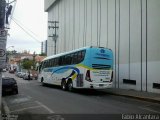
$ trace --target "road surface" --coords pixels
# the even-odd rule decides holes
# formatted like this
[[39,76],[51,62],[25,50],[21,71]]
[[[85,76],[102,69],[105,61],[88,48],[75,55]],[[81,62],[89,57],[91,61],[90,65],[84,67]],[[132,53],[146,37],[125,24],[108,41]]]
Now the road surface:
[[46,86],[42,86],[37,80],[33,80],[29,81],[28,80],[24,80],[21,78],[16,77],[14,74],[10,74],[6,72],[2,74],[5,76],[14,77],[17,81],[19,90],[19,94],[17,95],[11,95],[5,96],[3,97],[4,103],[7,107],[7,112],[11,114],[65,114],[89,114],[93,115],[98,114],[96,115],[103,114],[120,114],[118,115],[127,114],[160,114],[160,105],[156,103],[147,102],[133,99],[129,98],[112,95],[110,95],[104,92],[100,91],[92,90],[94,91],[86,90],[77,90],[73,92],[64,91],[60,89],[60,87],[48,85]]

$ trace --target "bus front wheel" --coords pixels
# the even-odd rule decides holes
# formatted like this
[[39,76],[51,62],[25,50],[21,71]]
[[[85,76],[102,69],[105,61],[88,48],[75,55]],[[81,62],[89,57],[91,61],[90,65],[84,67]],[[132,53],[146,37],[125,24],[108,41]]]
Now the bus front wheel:
[[61,82],[61,88],[64,90],[66,90],[67,86],[66,88],[66,82],[67,81],[63,80]]

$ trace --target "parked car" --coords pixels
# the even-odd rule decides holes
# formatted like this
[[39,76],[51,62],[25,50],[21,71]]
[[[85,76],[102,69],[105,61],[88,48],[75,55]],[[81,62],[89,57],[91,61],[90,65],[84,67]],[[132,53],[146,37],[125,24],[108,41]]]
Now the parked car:
[[4,77],[2,79],[2,95],[5,95],[9,93],[16,94],[18,94],[18,88],[16,80],[14,78]]
[[3,70],[2,68],[2,72],[6,72],[7,71],[5,67]]
[[14,74],[14,70],[9,70],[9,74],[10,73]]
[[[23,77],[24,80],[33,80],[33,75],[31,73],[30,76],[29,76],[29,73],[26,73]],[[30,77],[30,78],[29,77]]]
[[15,75],[18,77],[20,77],[22,73],[23,72],[17,72]]
[[18,73],[20,72],[16,72],[15,75],[16,76],[18,77]]
[[21,73],[19,76],[21,78],[23,78],[24,77],[26,73],[22,72]]

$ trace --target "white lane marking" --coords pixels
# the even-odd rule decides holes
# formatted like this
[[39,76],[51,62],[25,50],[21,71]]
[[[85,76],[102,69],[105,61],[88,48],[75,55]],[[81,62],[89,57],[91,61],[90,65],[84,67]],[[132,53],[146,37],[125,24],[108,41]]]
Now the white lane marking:
[[143,107],[138,107],[144,110],[148,110],[148,111],[160,114],[160,112],[158,111],[147,108]]
[[53,111],[49,108],[40,102],[39,101],[35,101],[36,103],[43,107],[51,113],[56,113]]
[[9,108],[5,100],[5,98],[3,98],[2,101],[4,107],[5,113],[5,114],[9,114],[10,112]]
[[34,107],[29,107],[16,110],[12,111],[10,111],[10,113],[14,112],[18,112],[29,109],[33,109],[38,108],[43,106],[32,106]]

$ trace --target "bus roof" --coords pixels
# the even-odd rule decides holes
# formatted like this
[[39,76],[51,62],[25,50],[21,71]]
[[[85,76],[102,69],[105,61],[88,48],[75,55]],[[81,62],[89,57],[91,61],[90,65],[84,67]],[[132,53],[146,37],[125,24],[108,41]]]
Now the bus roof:
[[[43,60],[43,61],[53,58],[57,57],[68,54],[82,50],[84,50],[90,48],[103,48],[105,47],[100,47],[92,46],[89,46],[85,47],[77,49],[67,52],[60,53],[55,55],[49,56],[44,59]],[[107,49],[109,48],[104,48]],[[110,48],[109,50],[111,50]]]

